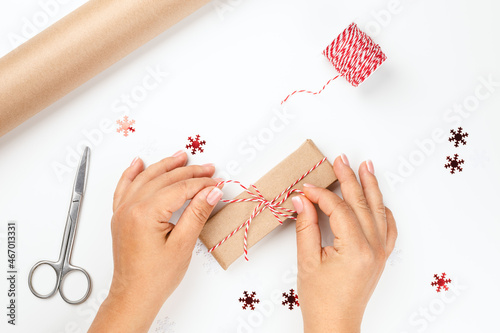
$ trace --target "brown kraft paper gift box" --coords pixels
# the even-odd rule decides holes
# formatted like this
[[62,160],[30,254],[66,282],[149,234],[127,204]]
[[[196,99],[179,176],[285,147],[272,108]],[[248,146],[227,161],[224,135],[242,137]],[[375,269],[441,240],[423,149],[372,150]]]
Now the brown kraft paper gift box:
[[[324,156],[315,145],[312,140],[308,140],[254,184],[267,200],[271,200],[293,183],[324,158]],[[200,239],[208,249],[212,248],[250,217],[258,202],[243,202],[241,203],[229,203],[208,220],[200,235]],[[238,257],[243,254],[244,227],[211,253],[225,271]],[[281,225],[269,209],[265,210],[254,218],[248,232],[248,245],[249,249],[274,229]],[[326,160],[296,185],[292,188],[302,189],[305,182],[319,187],[326,188],[337,180],[331,164]],[[291,199],[296,194],[292,194],[281,206],[290,209],[294,209]],[[250,198],[249,193],[243,192],[234,199]],[[279,217],[283,221],[285,217]]]

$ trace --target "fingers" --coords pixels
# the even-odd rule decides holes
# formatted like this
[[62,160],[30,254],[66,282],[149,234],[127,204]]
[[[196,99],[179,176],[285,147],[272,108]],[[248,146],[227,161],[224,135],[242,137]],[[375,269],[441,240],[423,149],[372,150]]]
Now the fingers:
[[316,210],[314,206],[307,198],[300,196],[296,196],[291,199],[297,213],[296,227],[297,247],[297,256],[299,264],[309,259],[317,260],[321,260],[321,234],[318,222],[318,218]]
[[201,232],[213,209],[223,196],[223,193],[220,188],[211,186],[202,190],[197,194],[196,194],[182,214],[176,226],[169,237],[170,246],[176,248],[181,248],[187,252],[191,253]]
[[394,249],[398,233],[395,219],[392,212],[389,208],[386,208],[387,224],[387,234],[386,247],[386,251],[387,257],[391,254]]
[[144,169],[144,163],[140,158],[136,157],[132,162],[130,166],[125,170],[120,179],[118,183],[114,194],[113,203],[113,211],[117,208],[120,202],[123,195],[128,187],[134,180]]
[[367,241],[364,235],[361,227],[355,215],[349,206],[340,198],[334,193],[326,189],[315,187],[306,183],[304,186],[304,192],[309,200],[314,203],[318,204],[319,208],[329,217],[331,229],[335,237],[334,245],[335,249],[339,250],[341,246],[346,246],[360,244],[366,244]]
[[165,235],[166,240],[170,235],[170,233],[175,227],[175,225],[173,223],[167,222],[168,223],[163,223],[161,224],[163,235]]
[[218,181],[211,178],[191,178],[173,184],[160,190],[150,199],[151,201],[149,207],[150,213],[155,215],[157,221],[164,222],[168,222],[174,212],[181,208],[186,202],[186,201],[194,198],[196,194],[205,188],[208,187],[217,185]]
[[361,186],[358,182],[353,170],[350,167],[346,155],[342,155],[336,159],[333,164],[335,173],[339,181],[344,201],[346,202],[355,214],[368,241],[373,245],[378,245],[381,241],[380,236],[375,225],[374,218],[366,200],[365,195]]
[[139,174],[129,186],[127,195],[131,195],[148,182],[163,174],[175,169],[181,167],[185,165],[187,161],[187,156],[185,152],[179,151],[172,156],[164,159],[150,166],[145,170]]
[[379,187],[378,182],[374,174],[374,169],[372,161],[366,161],[361,164],[359,168],[359,175],[365,197],[369,207],[375,220],[375,225],[378,231],[378,233],[382,241],[382,245],[386,243],[387,229],[386,208],[383,201],[383,197]]
[[171,171],[162,174],[144,185],[141,191],[148,193],[154,193],[163,188],[170,185],[183,180],[191,178],[196,178],[211,177],[215,172],[215,167],[211,164],[201,165],[195,165],[184,167],[179,167]]

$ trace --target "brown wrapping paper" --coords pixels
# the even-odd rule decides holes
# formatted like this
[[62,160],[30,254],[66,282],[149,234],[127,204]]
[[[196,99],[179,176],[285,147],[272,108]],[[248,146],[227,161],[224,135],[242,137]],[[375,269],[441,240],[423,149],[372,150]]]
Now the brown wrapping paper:
[[[279,194],[325,157],[311,140],[307,140],[305,143],[255,183],[255,185],[267,200],[271,200]],[[213,247],[249,218],[258,202],[245,202],[243,203],[230,203],[209,219],[200,235],[200,239],[208,249]],[[211,253],[225,271],[243,253],[243,247],[244,227]],[[248,248],[250,248],[281,224],[267,208],[252,221],[248,235]],[[320,187],[326,188],[337,180],[331,165],[327,160],[294,187],[302,190],[304,182]],[[293,209],[293,205],[290,197],[283,203],[283,207]],[[235,198],[237,199],[251,197],[248,193],[244,192]]]
[[210,0],[91,0],[0,59],[0,137],[35,114],[53,103],[133,51],[209,2]]

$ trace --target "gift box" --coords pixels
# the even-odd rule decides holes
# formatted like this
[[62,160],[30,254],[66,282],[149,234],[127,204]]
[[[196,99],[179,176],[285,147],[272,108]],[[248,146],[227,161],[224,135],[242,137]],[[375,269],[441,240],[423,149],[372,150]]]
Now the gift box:
[[[287,219],[288,212],[293,212],[292,196],[302,194],[292,193],[287,199],[285,194],[277,198],[283,192],[290,194],[289,190],[301,190],[305,182],[319,187],[326,188],[337,180],[332,166],[312,141],[308,140],[294,152],[277,165],[254,184],[255,188],[249,187],[250,192],[262,195],[265,200],[275,203],[285,199],[283,203],[278,206],[286,211],[284,215],[273,214],[272,210],[268,208],[260,202],[245,202],[229,203],[209,219],[200,235],[200,239],[208,249],[212,250],[212,254],[221,266],[225,270],[244,253],[245,239],[248,250]],[[242,226],[254,214],[256,207],[260,210],[259,204],[263,208],[261,212],[251,220],[251,225],[245,238],[245,226],[236,232],[237,228]],[[245,191],[232,200],[248,199],[253,197]]]

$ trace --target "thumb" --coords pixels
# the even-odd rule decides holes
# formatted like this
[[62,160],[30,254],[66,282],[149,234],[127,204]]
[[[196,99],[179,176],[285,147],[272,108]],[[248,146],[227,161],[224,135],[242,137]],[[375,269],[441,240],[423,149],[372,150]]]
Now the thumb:
[[296,196],[291,199],[298,214],[296,223],[297,245],[298,258],[299,266],[307,260],[315,260],[321,258],[321,234],[318,222],[318,218],[316,210],[313,204],[304,196]]
[[169,237],[168,241],[172,243],[173,246],[180,249],[184,249],[189,252],[193,250],[198,237],[215,206],[223,196],[223,193],[219,187],[208,187],[199,192],[191,201],[182,214],[178,222]]

